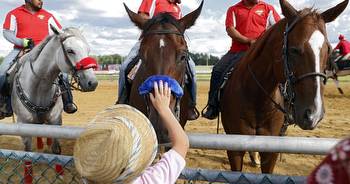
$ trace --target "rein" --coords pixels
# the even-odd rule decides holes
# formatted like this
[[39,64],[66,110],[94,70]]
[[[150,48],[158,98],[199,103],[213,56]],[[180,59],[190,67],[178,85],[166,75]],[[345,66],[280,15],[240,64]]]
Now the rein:
[[284,75],[286,80],[283,84],[280,84],[280,88],[285,103],[283,107],[272,98],[258,80],[252,70],[248,63],[248,70],[251,75],[258,86],[279,111],[283,113],[285,117],[285,120],[280,133],[284,135],[286,130],[289,125],[294,124],[295,106],[294,102],[296,97],[294,88],[296,84],[303,80],[307,78],[314,77],[319,77],[323,78],[325,83],[328,77],[324,73],[316,72],[312,72],[304,74],[300,76],[295,76],[294,72],[292,72],[289,60],[288,45],[288,36],[289,34],[302,17],[297,16],[290,25],[287,23],[283,38],[283,42],[282,55],[284,67],[283,66],[284,71]]

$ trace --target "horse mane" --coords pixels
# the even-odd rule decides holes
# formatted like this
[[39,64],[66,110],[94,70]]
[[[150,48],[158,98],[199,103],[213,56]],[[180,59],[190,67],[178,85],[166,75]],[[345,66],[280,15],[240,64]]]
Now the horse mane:
[[64,33],[68,35],[73,35],[79,38],[88,45],[88,43],[86,39],[82,34],[82,32],[78,29],[74,27],[69,27],[64,29],[63,28]]
[[173,25],[179,30],[181,30],[180,24],[179,23],[173,16],[168,13],[161,13],[153,17],[145,23],[145,25],[143,29],[143,32],[147,32],[150,28],[152,26],[156,24],[164,24],[168,23]]
[[[48,43],[52,38],[56,36],[54,33],[53,35],[49,35],[38,45],[28,54],[22,57],[25,58],[29,57],[35,61],[35,60],[43,50]],[[79,38],[85,43],[88,45],[88,43],[84,36],[83,36],[81,31],[78,29],[73,27],[70,27],[63,29],[64,33],[62,34],[69,35],[73,35]]]
[[31,52],[23,57],[23,59],[27,59],[25,58],[29,57],[34,60],[36,59],[48,43],[54,36],[55,35],[50,35],[46,37],[40,44],[35,47],[34,48]]
[[[262,36],[258,39],[256,43],[252,45],[245,55],[242,59],[243,60],[248,60],[252,57],[256,57],[261,51],[264,46],[266,46],[265,43],[271,38],[270,35],[274,33],[276,29],[284,29],[285,27],[283,26],[287,20],[284,18],[272,26],[262,34]],[[323,17],[319,14],[317,9],[311,8],[306,8],[304,9],[299,11],[297,16],[301,17],[301,19],[303,19],[310,16],[316,20],[320,20]],[[244,62],[239,62],[237,66],[238,67],[247,63],[246,61],[242,61]],[[249,61],[254,63],[254,60]],[[282,30],[281,35],[283,35],[283,31]],[[281,39],[281,46],[283,44]],[[320,31],[324,32],[324,29]]]

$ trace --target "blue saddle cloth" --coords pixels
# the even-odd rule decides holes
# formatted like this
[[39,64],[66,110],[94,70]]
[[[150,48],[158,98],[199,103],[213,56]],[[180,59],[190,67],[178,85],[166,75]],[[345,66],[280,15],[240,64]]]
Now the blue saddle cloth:
[[171,90],[173,95],[177,98],[181,98],[182,97],[184,93],[183,90],[179,84],[176,80],[168,76],[164,75],[154,75],[145,80],[145,81],[139,88],[139,93],[140,95],[144,95],[148,94],[152,92],[154,88],[154,82],[164,81],[163,82],[163,83],[167,83]]

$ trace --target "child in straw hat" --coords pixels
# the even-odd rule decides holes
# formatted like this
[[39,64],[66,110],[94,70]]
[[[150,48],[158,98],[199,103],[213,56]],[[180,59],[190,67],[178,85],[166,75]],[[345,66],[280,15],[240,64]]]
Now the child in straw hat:
[[171,91],[167,83],[160,82],[154,84],[154,95],[150,93],[150,99],[153,105],[163,120],[164,126],[169,131],[169,137],[172,142],[172,149],[164,154],[160,160],[154,166],[148,166],[154,159],[156,151],[157,143],[156,135],[152,126],[147,118],[140,112],[130,106],[122,105],[118,105],[108,109],[96,116],[92,123],[77,141],[74,150],[75,167],[84,180],[84,183],[114,183],[151,184],[171,184],[175,183],[185,166],[185,157],[189,148],[189,141],[187,136],[172,112],[169,107],[171,95]]

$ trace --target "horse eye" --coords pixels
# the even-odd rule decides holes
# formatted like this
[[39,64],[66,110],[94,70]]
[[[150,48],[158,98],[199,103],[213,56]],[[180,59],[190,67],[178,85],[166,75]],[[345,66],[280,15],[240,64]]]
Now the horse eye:
[[67,49],[67,53],[69,54],[73,54],[74,56],[75,52],[71,49]]
[[187,53],[181,53],[178,58],[178,61],[185,62],[186,61],[188,56],[187,57]]

